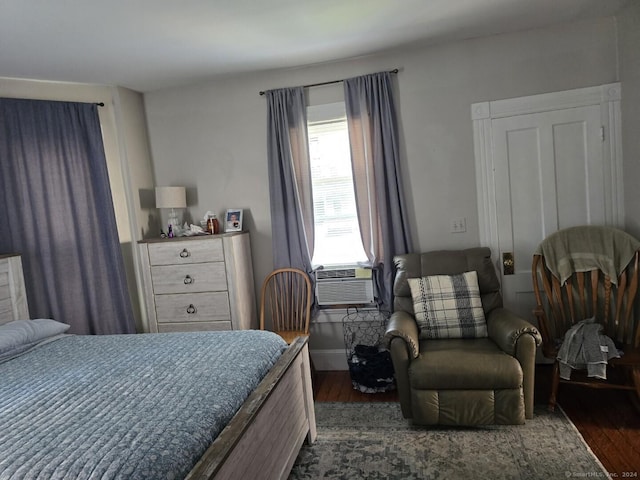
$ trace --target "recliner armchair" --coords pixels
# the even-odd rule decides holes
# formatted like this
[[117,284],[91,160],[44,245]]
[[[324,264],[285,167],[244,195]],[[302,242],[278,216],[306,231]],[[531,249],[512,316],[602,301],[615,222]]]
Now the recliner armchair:
[[[481,247],[462,250],[438,251],[400,255],[395,257],[394,309],[386,330],[385,339],[392,358],[403,416],[418,425],[454,425],[521,424],[533,416],[535,362],[536,348],[541,342],[541,336],[532,324],[503,308],[499,282],[491,258],[490,248]],[[428,338],[430,334],[419,329],[414,312],[414,300],[408,280],[437,275],[453,275],[476,271],[482,309],[486,323],[486,337],[474,338]]]

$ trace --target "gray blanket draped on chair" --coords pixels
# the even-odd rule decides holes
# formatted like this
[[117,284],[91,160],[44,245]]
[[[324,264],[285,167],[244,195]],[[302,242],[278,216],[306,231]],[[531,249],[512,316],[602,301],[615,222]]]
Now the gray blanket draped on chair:
[[616,285],[618,276],[625,268],[632,258],[635,252],[640,249],[640,242],[625,232],[611,227],[590,225],[573,227],[561,230],[549,236],[540,243],[534,254],[544,256],[546,265],[562,285],[574,272],[584,272],[599,269],[609,276],[613,284]]

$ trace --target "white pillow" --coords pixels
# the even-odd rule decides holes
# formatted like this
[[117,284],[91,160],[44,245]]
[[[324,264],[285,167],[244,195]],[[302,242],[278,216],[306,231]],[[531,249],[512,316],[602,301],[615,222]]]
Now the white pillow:
[[414,312],[419,329],[421,339],[456,338],[478,338],[487,337],[487,327],[481,301],[476,272],[472,271],[454,275],[439,275],[408,279],[413,301]]
[[10,322],[0,326],[0,355],[2,355],[60,334],[66,332],[71,326],[49,319],[36,319],[32,320],[18,320]]

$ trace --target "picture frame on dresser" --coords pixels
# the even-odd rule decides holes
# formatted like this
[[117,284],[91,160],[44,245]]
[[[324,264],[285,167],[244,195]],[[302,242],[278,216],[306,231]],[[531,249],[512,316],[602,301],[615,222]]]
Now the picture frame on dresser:
[[225,216],[225,232],[242,231],[243,217],[243,209],[232,208],[234,209],[227,209]]

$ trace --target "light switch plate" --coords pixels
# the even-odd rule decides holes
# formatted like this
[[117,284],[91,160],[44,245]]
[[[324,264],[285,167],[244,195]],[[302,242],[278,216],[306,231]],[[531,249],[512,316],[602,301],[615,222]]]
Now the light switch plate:
[[466,219],[465,217],[461,217],[459,218],[455,218],[451,220],[450,225],[450,232],[453,233],[462,233],[466,232]]

